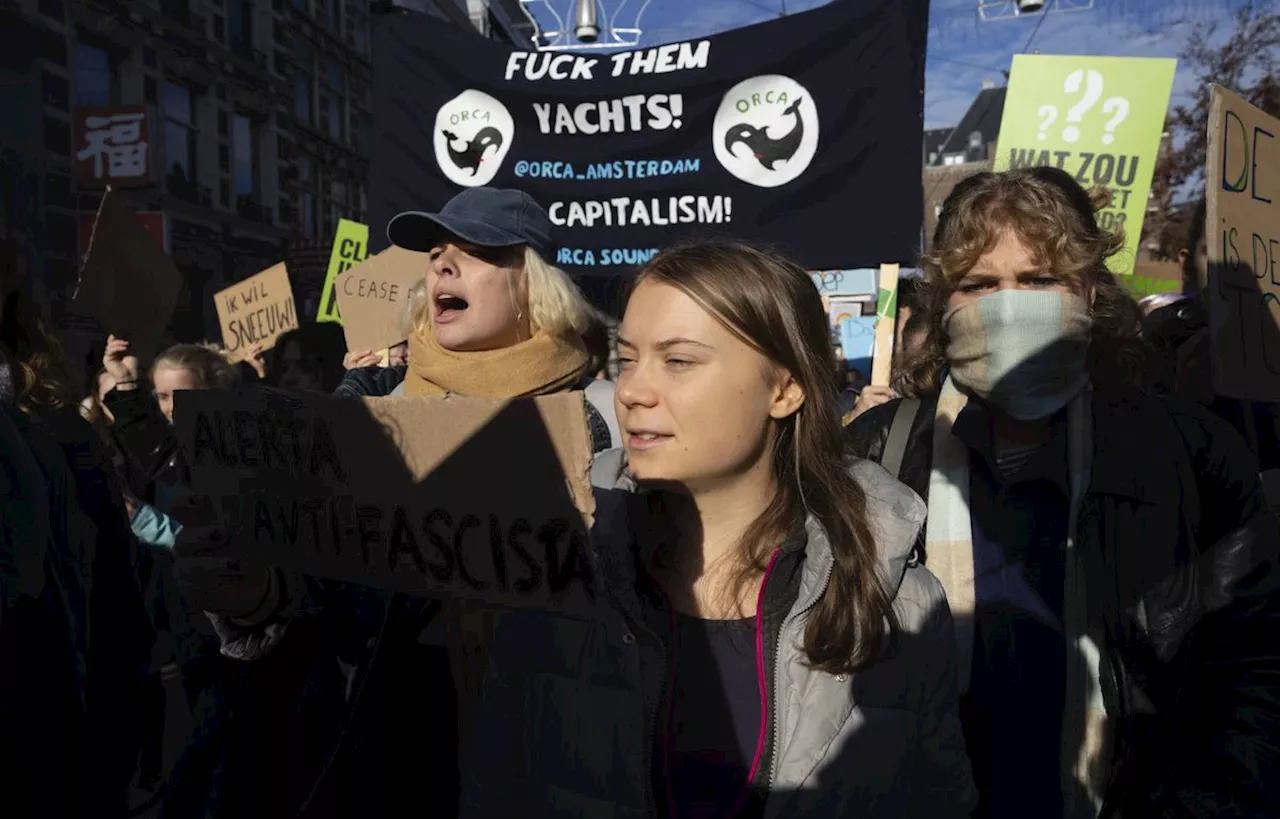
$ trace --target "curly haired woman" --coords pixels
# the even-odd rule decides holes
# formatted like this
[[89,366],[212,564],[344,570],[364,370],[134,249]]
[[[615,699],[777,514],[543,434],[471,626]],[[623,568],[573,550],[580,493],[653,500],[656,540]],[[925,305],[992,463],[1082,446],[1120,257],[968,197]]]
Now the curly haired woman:
[[928,337],[908,367],[905,392],[923,397],[871,409],[847,429],[858,451],[879,461],[928,500],[929,513],[921,558],[943,583],[955,617],[965,735],[982,801],[977,816],[1274,816],[1280,814],[1280,702],[1275,681],[1280,671],[1280,535],[1260,491],[1256,461],[1231,427],[1197,406],[1149,396],[1135,388],[1149,359],[1139,336],[1141,316],[1107,270],[1106,261],[1123,246],[1123,238],[1100,229],[1094,215],[1106,196],[1092,197],[1066,173],[1048,167],[975,175],[958,186],[943,206],[932,252],[922,261],[928,284]]

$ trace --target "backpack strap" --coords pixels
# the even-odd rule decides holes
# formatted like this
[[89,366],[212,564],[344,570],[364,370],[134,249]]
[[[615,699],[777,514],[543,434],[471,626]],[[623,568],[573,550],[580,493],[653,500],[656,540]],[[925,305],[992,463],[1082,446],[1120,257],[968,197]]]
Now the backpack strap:
[[894,416],[880,462],[882,467],[895,477],[899,478],[909,436],[921,404],[918,399],[907,398],[900,401]]

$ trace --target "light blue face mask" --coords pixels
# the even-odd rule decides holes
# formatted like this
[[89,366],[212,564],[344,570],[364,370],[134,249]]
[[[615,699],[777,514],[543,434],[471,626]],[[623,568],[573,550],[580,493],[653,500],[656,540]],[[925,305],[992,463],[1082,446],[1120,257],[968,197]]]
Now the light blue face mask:
[[962,390],[1019,420],[1033,420],[1051,416],[1072,400],[1088,382],[1086,367],[1092,321],[1086,301],[1073,294],[1055,291],[1001,290],[956,307],[945,315],[943,325],[948,340],[946,352],[954,381]]

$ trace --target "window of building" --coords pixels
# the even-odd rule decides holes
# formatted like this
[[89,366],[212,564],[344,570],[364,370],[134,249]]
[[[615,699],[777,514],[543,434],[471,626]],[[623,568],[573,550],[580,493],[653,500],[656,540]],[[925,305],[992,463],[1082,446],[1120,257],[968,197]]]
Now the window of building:
[[62,156],[69,156],[71,152],[71,130],[68,122],[45,115],[44,120],[44,143],[47,150]]
[[40,28],[41,52],[44,59],[60,67],[66,67],[67,59],[67,48],[66,39],[63,34],[49,29]]
[[189,193],[193,193],[196,177],[196,152],[195,101],[188,87],[167,80],[163,87],[164,137],[165,160],[169,184],[183,189]]
[[298,157],[295,161],[294,165],[297,171],[297,180],[299,184],[306,187],[310,187],[312,179],[311,170],[311,162],[309,158],[303,157]]
[[226,37],[226,30],[225,19],[220,15],[213,15],[212,20],[212,27],[214,39],[219,42],[224,42]]
[[144,46],[143,51],[143,62],[146,67],[152,68],[156,68],[157,64],[157,56],[155,50],[148,46]]
[[219,163],[219,169],[223,172],[230,172],[230,147],[226,145],[219,145],[218,149]]
[[292,0],[292,5],[294,9],[308,15],[310,14],[310,0]]
[[75,209],[75,205],[70,176],[50,170],[46,170],[45,183],[45,205],[59,207],[71,210]]
[[45,223],[47,243],[49,247],[70,249],[78,246],[78,234],[79,226],[76,217],[54,211],[45,214]]
[[296,68],[292,78],[293,86],[294,115],[299,121],[308,125],[312,124],[312,98],[311,75]]
[[219,181],[219,200],[221,205],[228,208],[231,207],[231,203],[230,184],[228,180],[224,179]]
[[310,44],[300,37],[295,37],[293,45],[293,59],[295,63],[292,76],[295,118],[308,125],[313,125],[313,93],[314,53]]
[[215,96],[220,101],[226,101],[227,97],[226,85],[220,83],[215,85]]
[[321,96],[320,125],[333,140],[343,140],[347,133],[344,122],[345,114],[345,87],[346,73],[342,64],[335,60],[327,59],[324,63],[323,77],[325,89]]
[[252,59],[253,47],[253,33],[252,29],[253,3],[249,0],[228,0],[228,23],[229,33],[228,46],[235,53],[243,57]]
[[169,18],[185,25],[190,25],[190,4],[189,0],[161,0],[160,6],[162,14]]
[[74,53],[75,97],[77,107],[95,107],[112,105],[112,95],[113,79],[110,55],[104,50],[81,42],[76,44]]
[[157,102],[157,87],[156,80],[152,77],[144,77],[144,98],[145,102],[153,104]]
[[217,131],[220,136],[228,136],[229,132],[229,119],[226,111],[219,110],[217,113]]
[[232,130],[234,165],[235,194],[238,200],[242,197],[254,197],[256,186],[256,154],[254,142],[254,130],[252,122],[248,117],[238,114],[233,117]]
[[42,69],[42,88],[45,105],[64,111],[68,108],[70,91],[67,80],[63,77],[53,73],[47,69]]
[[44,16],[55,20],[62,21],[64,17],[64,8],[62,0],[39,0],[38,7],[39,13]]
[[357,109],[352,109],[351,118],[351,142],[358,155],[367,158],[371,155],[371,130],[368,113]]
[[301,195],[301,213],[302,231],[305,238],[312,240],[316,239],[317,218],[316,209],[316,199],[314,194],[308,192]]

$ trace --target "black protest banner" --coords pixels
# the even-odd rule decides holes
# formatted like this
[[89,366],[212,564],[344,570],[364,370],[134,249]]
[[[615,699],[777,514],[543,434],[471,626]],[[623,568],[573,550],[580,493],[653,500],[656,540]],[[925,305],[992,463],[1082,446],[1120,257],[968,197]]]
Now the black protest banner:
[[378,131],[372,157],[370,206],[373,250],[385,246],[385,224],[402,209],[436,210],[463,187],[485,185],[524,189],[548,209],[561,246],[555,262],[578,274],[610,275],[625,272],[675,240],[716,234],[746,237],[777,245],[810,269],[866,267],[913,260],[919,242],[922,207],[920,145],[926,0],[837,0],[828,6],[700,40],[605,55],[518,51],[413,13],[382,17],[374,34],[374,105]]
[[591,604],[594,592],[586,538],[594,508],[588,477],[591,451],[581,396],[569,394],[511,401],[449,398],[387,398],[356,400],[249,389],[242,391],[183,391],[176,400],[176,434],[191,469],[194,492],[212,499],[230,533],[231,548],[240,559],[417,595],[458,595],[506,605],[574,609]]

